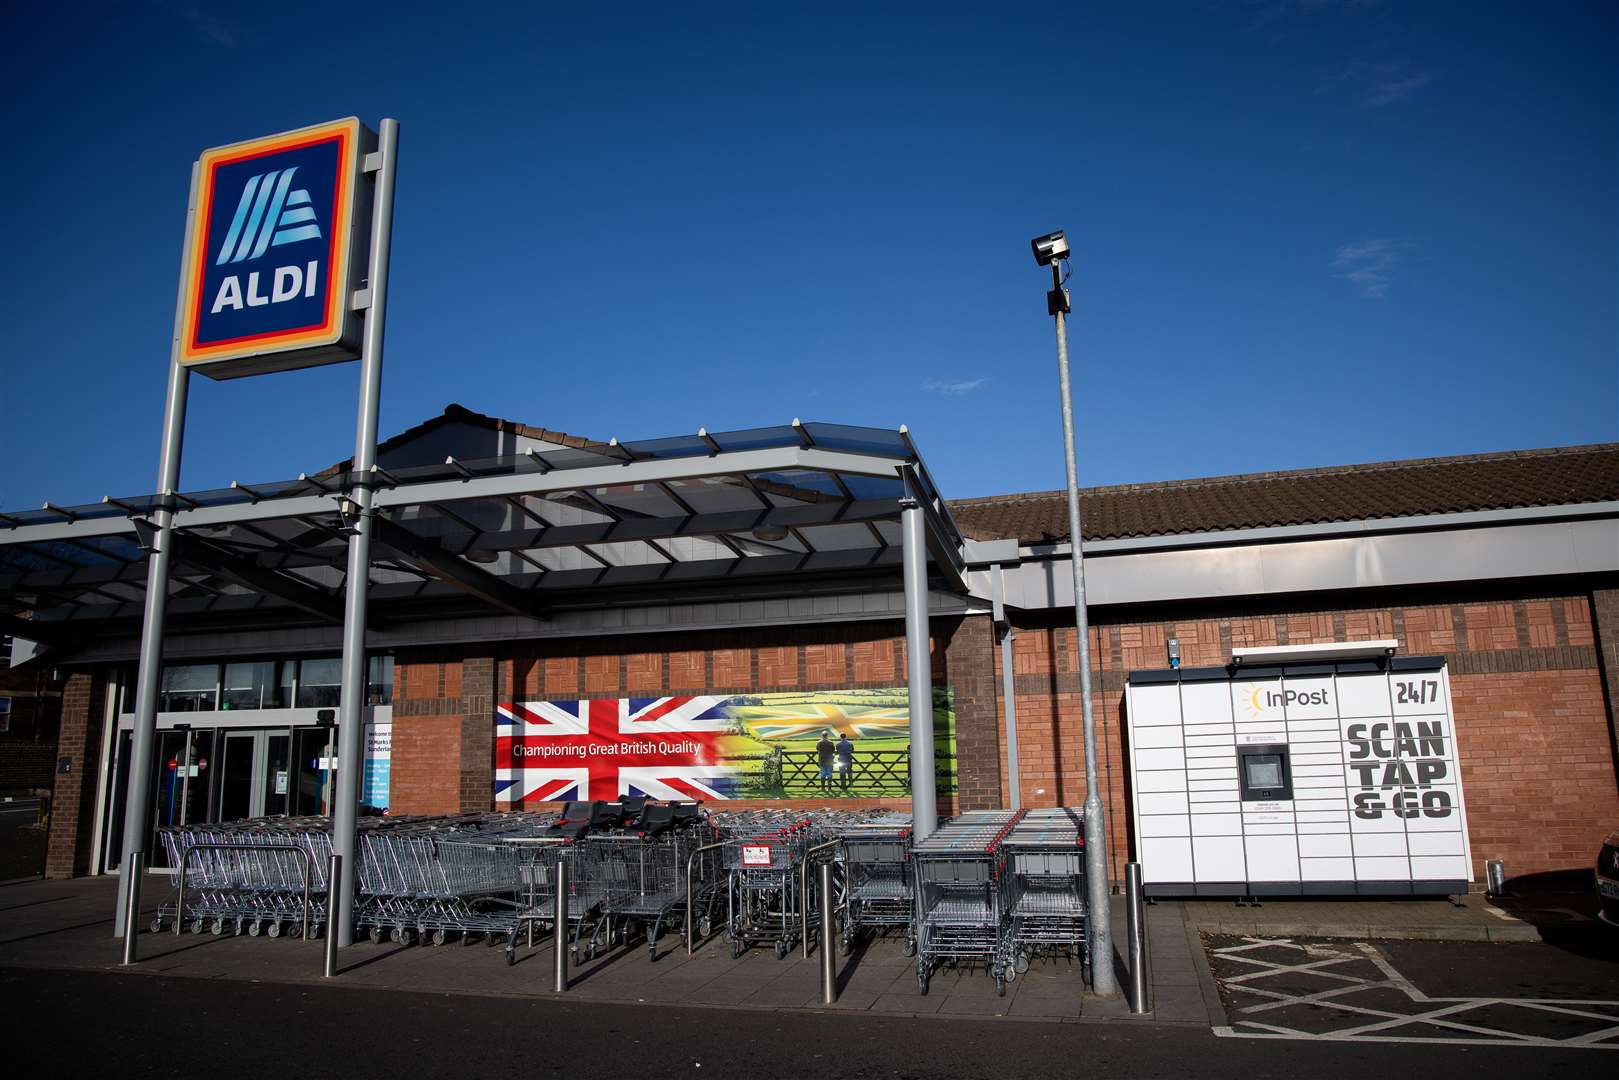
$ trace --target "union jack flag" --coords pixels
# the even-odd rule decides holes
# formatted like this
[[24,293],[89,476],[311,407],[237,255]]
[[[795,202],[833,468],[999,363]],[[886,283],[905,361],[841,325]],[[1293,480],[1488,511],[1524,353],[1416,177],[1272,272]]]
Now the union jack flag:
[[727,762],[727,751],[734,751],[736,725],[725,710],[726,696],[674,696],[655,698],[514,702],[497,705],[495,802],[510,807],[555,800],[614,800],[625,795],[678,800],[735,798],[741,766]]

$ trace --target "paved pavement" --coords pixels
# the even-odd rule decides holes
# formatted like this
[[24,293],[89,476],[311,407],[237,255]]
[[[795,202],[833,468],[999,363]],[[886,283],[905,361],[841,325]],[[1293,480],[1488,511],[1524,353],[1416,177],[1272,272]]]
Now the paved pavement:
[[1589,1051],[1545,1048],[1292,1042],[1216,1038],[1206,1026],[1032,1023],[953,1017],[949,1023],[930,1023],[865,1012],[715,1011],[661,1001],[657,1005],[435,994],[344,985],[293,985],[80,971],[0,969],[0,998],[13,1035],[13,1065],[53,1075],[173,1076],[227,1074],[237,1080],[336,1075],[359,1078],[520,1076],[651,1080],[752,1077],[834,1080],[1097,1076],[1196,1077],[1200,1080],[1295,1080],[1300,1076],[1448,1076],[1601,1075],[1602,1059]]
[[1261,905],[1241,907],[1231,900],[1198,899],[1182,901],[1188,921],[1204,933],[1282,937],[1337,937],[1371,940],[1403,939],[1453,941],[1538,942],[1563,932],[1594,925],[1594,901],[1578,894],[1544,894],[1496,900],[1477,893],[1463,897],[1458,905],[1444,899],[1265,900]]
[[[1039,959],[1000,996],[982,967],[935,972],[927,995],[918,994],[913,960],[905,956],[898,941],[876,941],[839,960],[841,993],[833,1010],[897,1015],[1023,1019],[1063,1023],[1127,1017],[1123,1002],[1087,996],[1077,962]],[[734,961],[723,938],[704,941],[689,958],[678,935],[661,940],[659,960],[651,962],[644,944],[615,950],[572,968],[568,999],[632,1003],[677,1001],[696,1006],[781,1009],[820,1008],[819,959],[796,951],[784,961],[757,947]],[[116,882],[112,878],[14,884],[0,889],[0,966],[107,970],[119,963],[120,945],[110,937]],[[507,966],[501,949],[454,943],[438,946],[363,943],[341,952],[339,982],[363,987],[551,997],[553,962],[549,943],[543,940],[533,949],[519,948],[515,965]],[[141,933],[139,940],[140,970],[177,976],[320,983],[322,943],[287,939]],[[1180,988],[1197,984],[1183,923],[1164,919],[1183,955],[1165,957],[1163,971]],[[1202,997],[1166,994],[1166,1007],[1185,1022],[1207,1025]],[[163,879],[151,878],[142,893],[148,911],[165,895]]]
[[1619,1050],[1619,939],[1606,944],[1594,937],[1585,955],[1547,945],[1416,941],[1367,942],[1337,939],[1210,935],[1206,942],[1231,1022],[1226,1034],[1342,1042],[1387,1041],[1604,1049]]

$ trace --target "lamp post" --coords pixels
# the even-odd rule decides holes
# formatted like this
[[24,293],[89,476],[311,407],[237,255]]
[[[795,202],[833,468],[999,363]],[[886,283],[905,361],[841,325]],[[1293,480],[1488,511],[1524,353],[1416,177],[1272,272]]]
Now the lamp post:
[[1055,320],[1067,486],[1071,556],[1087,791],[1083,806],[1089,917],[1087,921],[1093,992],[1104,997],[1117,994],[1111,939],[1108,865],[1104,806],[1099,791],[1094,713],[1092,708],[1090,652],[1082,550],[1082,536],[1066,326],[1066,315],[1072,310],[1065,283],[1069,247],[1062,231],[1035,238],[1031,244],[1037,263],[1051,268],[1052,288],[1047,294],[1048,312]]

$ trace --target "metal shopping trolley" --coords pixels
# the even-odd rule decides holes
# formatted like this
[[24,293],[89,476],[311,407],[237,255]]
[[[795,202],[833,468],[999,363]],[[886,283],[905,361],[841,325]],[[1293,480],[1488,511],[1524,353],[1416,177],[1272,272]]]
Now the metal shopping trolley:
[[919,992],[926,995],[932,970],[942,962],[983,961],[1000,994],[1004,995],[1009,965],[1001,930],[1005,902],[1004,855],[999,844],[1022,812],[977,812],[949,820],[912,849],[914,892],[914,930],[917,946],[916,968]]
[[846,911],[839,940],[841,949],[846,955],[851,951],[856,937],[868,929],[882,934],[898,928],[904,932],[905,955],[912,956],[917,951],[913,915],[913,887],[910,856],[911,820],[909,815],[895,815],[840,829],[846,896]]
[[1007,895],[1004,953],[1011,957],[1013,974],[1026,971],[1032,956],[1042,953],[1081,958],[1089,975],[1084,835],[1081,812],[1063,808],[1028,811],[1000,843],[1006,859]]

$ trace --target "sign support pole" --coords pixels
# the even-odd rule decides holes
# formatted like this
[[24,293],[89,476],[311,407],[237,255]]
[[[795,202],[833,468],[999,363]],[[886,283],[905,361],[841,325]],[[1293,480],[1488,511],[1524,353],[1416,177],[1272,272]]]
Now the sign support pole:
[[155,530],[150,545],[136,688],[136,707],[129,761],[118,891],[119,917],[114,920],[114,937],[123,937],[125,926],[138,926],[142,859],[151,825],[154,740],[172,552],[174,548],[173,515],[179,482],[190,371],[179,363],[185,296],[184,268],[189,265],[192,225],[196,210],[199,169],[193,163],[180,284],[171,343],[171,362],[166,396],[157,490],[159,497],[153,518]]
[[375,171],[367,291],[369,295],[362,340],[359,410],[352,467],[349,517],[353,531],[349,538],[341,671],[337,790],[332,816],[333,852],[341,858],[338,910],[331,913],[329,932],[336,934],[339,947],[353,943],[352,911],[355,893],[357,820],[364,764],[363,725],[367,670],[365,650],[370,540],[372,528],[372,493],[370,471],[376,463],[377,434],[399,122],[391,118],[380,121],[377,155],[367,157],[365,171]]
[[1077,658],[1082,710],[1086,784],[1084,811],[1088,905],[1087,920],[1093,991],[1103,997],[1117,994],[1110,926],[1110,888],[1104,805],[1100,797],[1097,762],[1097,744],[1093,706],[1087,607],[1083,561],[1080,498],[1078,490],[1075,440],[1066,327],[1067,297],[1062,274],[1066,259],[1056,259],[1051,263],[1053,284],[1051,311],[1055,321],[1065,455],[1072,576],[1077,637]]

